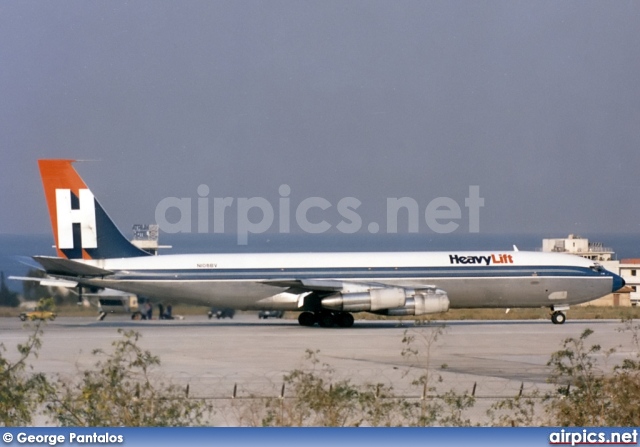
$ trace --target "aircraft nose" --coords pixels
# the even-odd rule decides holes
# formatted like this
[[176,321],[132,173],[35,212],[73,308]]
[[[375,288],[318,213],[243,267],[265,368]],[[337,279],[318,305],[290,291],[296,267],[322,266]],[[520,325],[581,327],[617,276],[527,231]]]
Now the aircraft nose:
[[625,286],[626,282],[625,281],[621,276],[614,274],[613,273],[612,292],[614,292],[620,289]]

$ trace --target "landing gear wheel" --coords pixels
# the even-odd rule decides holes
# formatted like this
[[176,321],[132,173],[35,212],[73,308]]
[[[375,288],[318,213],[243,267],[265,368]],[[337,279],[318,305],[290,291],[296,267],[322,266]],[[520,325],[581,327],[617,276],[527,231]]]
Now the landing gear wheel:
[[555,324],[563,324],[566,320],[566,316],[563,312],[559,311],[554,311],[551,317],[551,321]]
[[318,324],[322,327],[333,327],[336,323],[336,319],[333,313],[321,313],[318,319]]
[[303,312],[298,316],[298,321],[301,326],[305,326],[309,327],[314,325],[316,322],[316,317],[313,313],[309,312]]
[[354,318],[352,314],[348,313],[340,313],[335,317],[335,321],[338,326],[344,328],[352,327],[354,323]]

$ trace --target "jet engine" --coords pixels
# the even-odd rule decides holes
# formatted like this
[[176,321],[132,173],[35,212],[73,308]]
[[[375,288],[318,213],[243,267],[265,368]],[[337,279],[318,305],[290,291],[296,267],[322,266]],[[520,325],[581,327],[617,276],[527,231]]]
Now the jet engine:
[[449,310],[450,302],[447,294],[444,290],[435,288],[428,288],[430,289],[417,290],[414,296],[407,299],[405,305],[401,307],[385,309],[376,313],[392,316],[422,315],[427,314],[445,312]]
[[361,311],[375,311],[383,309],[390,309],[405,306],[407,299],[406,294],[406,290],[402,288],[383,288],[379,289],[372,289],[366,292],[344,293],[339,293],[326,297],[321,300],[322,307],[328,309],[338,311],[356,312]]

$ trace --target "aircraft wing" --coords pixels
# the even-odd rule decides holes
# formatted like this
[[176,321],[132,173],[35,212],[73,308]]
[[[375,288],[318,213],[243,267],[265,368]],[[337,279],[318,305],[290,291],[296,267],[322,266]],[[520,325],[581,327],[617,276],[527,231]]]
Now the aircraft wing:
[[348,281],[329,279],[310,279],[300,279],[268,281],[263,282],[267,284],[282,287],[289,287],[288,292],[292,293],[296,292],[300,293],[307,292],[331,293],[335,292],[350,293],[367,292],[373,289],[400,288],[410,293],[416,290],[429,289],[437,287],[431,284],[418,287],[407,288],[395,285],[386,284],[382,282],[362,281]]
[[366,281],[346,281],[330,279],[298,279],[287,281],[266,282],[274,285],[289,287],[287,293],[299,293],[298,308],[318,307],[335,311],[344,311],[351,312],[366,311],[382,313],[389,315],[417,315],[447,311],[450,303],[445,291],[432,285],[422,285],[418,287],[406,287],[390,284]]
[[34,282],[38,282],[41,286],[50,287],[59,287],[74,288],[78,286],[78,282],[71,281],[46,277],[43,278],[31,277],[9,276],[8,280],[9,279],[23,281]]

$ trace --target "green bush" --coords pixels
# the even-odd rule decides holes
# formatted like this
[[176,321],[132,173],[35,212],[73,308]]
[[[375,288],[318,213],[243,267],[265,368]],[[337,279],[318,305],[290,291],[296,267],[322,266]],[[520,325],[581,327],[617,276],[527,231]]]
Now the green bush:
[[107,353],[100,350],[95,350],[93,354],[104,358],[96,362],[94,369],[83,371],[81,383],[76,383],[59,380],[49,397],[50,401],[46,411],[51,418],[61,426],[125,426],[130,427],[153,426],[191,426],[204,424],[211,407],[201,400],[190,399],[184,391],[176,386],[153,380],[150,374],[152,368],[160,365],[160,359],[138,346],[139,334],[133,331],[119,331],[124,336],[113,343],[113,352]]
[[[44,321],[38,321],[33,327],[33,332],[28,338],[27,342],[23,344],[18,344],[17,349],[19,356],[17,360],[13,362],[5,358],[6,347],[0,343],[0,425],[5,426],[19,426],[31,424],[37,407],[49,390],[49,384],[44,374],[33,374],[28,371],[31,367],[26,364],[29,357],[37,357],[38,351],[41,346],[42,326]],[[51,300],[41,300],[39,306],[51,306]],[[27,323],[25,327],[31,327]]]

